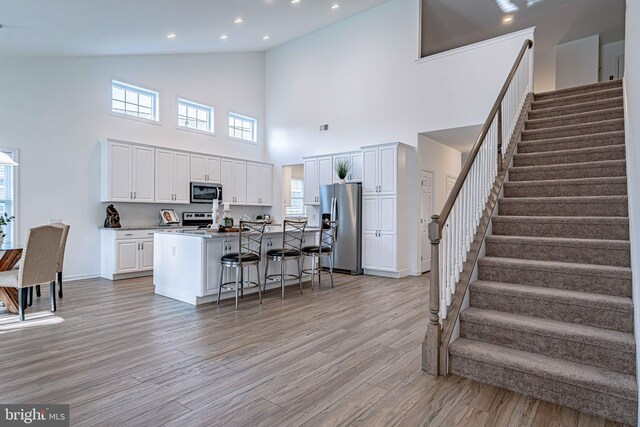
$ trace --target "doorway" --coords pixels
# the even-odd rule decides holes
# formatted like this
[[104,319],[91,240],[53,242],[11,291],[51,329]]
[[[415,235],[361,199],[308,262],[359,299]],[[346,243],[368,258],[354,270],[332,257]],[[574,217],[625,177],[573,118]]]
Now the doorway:
[[433,214],[434,199],[433,187],[434,189],[434,172],[429,170],[424,169],[421,173],[421,181],[420,185],[421,203],[420,233],[421,239],[421,270],[423,273],[430,270],[431,262],[431,247],[428,236],[428,225]]
[[284,213],[283,217],[301,217],[306,216],[306,207],[304,204],[304,164],[296,164],[283,166],[283,182],[282,199],[283,203],[282,212]]

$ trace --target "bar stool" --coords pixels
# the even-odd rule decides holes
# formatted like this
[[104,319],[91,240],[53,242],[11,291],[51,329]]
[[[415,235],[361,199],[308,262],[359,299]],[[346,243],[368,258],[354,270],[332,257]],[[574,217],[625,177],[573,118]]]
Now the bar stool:
[[316,270],[316,266],[318,266],[317,271],[320,287],[321,279],[321,267],[319,263],[321,257],[329,257],[331,281],[331,287],[334,288],[333,275],[333,267],[334,263],[333,256],[333,250],[336,237],[336,231],[337,223],[334,221],[324,221],[322,224],[320,234],[320,245],[306,246],[302,248],[302,255],[312,257],[312,266],[311,270],[303,270],[302,272],[306,274],[311,274],[311,286],[313,291]]
[[[261,260],[262,246],[262,240],[266,223],[263,221],[240,221],[238,236],[238,248],[239,252],[227,254],[221,257],[220,283],[217,300],[217,304],[219,304],[223,289],[235,291],[235,309],[238,310],[238,301],[239,291],[243,292],[245,285],[249,288],[258,286],[260,304],[262,304],[262,294],[260,286],[260,277],[259,264]],[[244,267],[256,266],[257,282],[248,280],[244,281]],[[223,283],[223,280],[225,268],[235,268],[235,281]]]
[[[302,293],[302,268],[300,264],[301,256],[301,252],[307,220],[284,220],[283,224],[282,239],[282,248],[268,250],[266,255],[265,278],[264,289],[266,292],[266,286],[268,281],[279,281],[281,285],[281,298],[284,299],[285,294],[284,287],[286,278],[298,279],[301,295]],[[269,265],[269,261],[280,262],[280,274],[268,275]],[[287,274],[286,269],[287,265],[287,261],[293,261],[294,259],[298,265],[298,274]]]

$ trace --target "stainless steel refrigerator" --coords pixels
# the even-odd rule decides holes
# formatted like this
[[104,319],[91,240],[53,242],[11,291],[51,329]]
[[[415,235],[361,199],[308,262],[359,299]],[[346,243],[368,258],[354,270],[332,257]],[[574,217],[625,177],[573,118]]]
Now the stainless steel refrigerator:
[[[360,183],[351,183],[347,184],[320,185],[320,227],[325,219],[337,222],[336,233],[336,238],[333,255],[334,259],[334,271],[347,272],[353,274],[362,274],[362,193],[362,187]],[[325,257],[321,257],[321,266],[329,268],[329,260]]]

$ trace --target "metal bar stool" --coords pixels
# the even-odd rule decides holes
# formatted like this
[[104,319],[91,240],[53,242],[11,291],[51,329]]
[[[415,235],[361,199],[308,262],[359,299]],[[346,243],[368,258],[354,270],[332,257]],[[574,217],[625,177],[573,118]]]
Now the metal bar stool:
[[319,245],[309,246],[302,247],[302,255],[312,257],[312,266],[311,270],[301,270],[305,274],[310,274],[312,279],[311,285],[313,291],[316,267],[320,286],[321,280],[321,267],[319,263],[321,257],[329,257],[331,281],[331,287],[334,288],[333,275],[333,267],[334,263],[333,256],[333,250],[336,237],[336,231],[337,223],[334,221],[323,221],[320,232],[320,240]]
[[[301,294],[302,292],[302,268],[300,264],[301,256],[301,252],[307,220],[284,220],[283,224],[282,241],[282,248],[268,250],[266,255],[265,278],[264,289],[266,292],[266,286],[268,281],[279,281],[281,286],[281,298],[284,299],[285,293],[285,281],[287,278],[298,279]],[[298,274],[287,274],[286,268],[287,266],[286,262],[295,260],[298,263]],[[268,275],[269,265],[269,261],[280,262],[280,274]]]
[[[240,221],[238,236],[238,248],[239,252],[227,254],[221,257],[220,282],[218,293],[217,303],[219,304],[223,289],[235,291],[235,308],[238,309],[238,301],[239,291],[243,292],[245,285],[249,288],[258,286],[258,290],[260,303],[262,303],[262,294],[260,286],[260,277],[259,264],[261,259],[262,247],[262,240],[266,223],[263,221]],[[249,280],[244,280],[244,267],[255,266],[257,275],[257,283]],[[236,268],[235,281],[223,283],[223,280],[225,268]]]

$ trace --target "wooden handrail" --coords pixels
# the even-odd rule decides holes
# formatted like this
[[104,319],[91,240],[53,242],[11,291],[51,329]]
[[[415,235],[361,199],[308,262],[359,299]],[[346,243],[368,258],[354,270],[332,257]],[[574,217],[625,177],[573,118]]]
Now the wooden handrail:
[[[471,151],[439,216],[438,238],[442,238],[442,230],[445,223],[449,216],[460,191],[487,135],[497,114],[500,120],[502,111],[501,110],[502,102],[507,91],[527,50],[533,47],[533,40],[527,39],[524,43],[512,68],[494,104]],[[500,135],[498,139],[500,145],[502,138],[501,139],[502,126],[498,125],[498,131]]]

